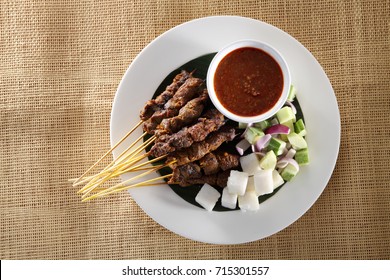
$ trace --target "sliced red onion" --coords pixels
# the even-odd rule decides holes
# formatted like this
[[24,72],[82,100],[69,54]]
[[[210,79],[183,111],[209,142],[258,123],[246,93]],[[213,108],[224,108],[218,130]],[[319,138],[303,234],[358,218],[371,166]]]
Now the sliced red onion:
[[238,144],[237,142],[236,149],[240,155],[243,155],[244,153],[251,145],[246,139],[242,139]]
[[255,144],[256,150],[260,152],[263,148],[267,146],[271,139],[272,138],[270,134],[265,134],[265,135],[261,137],[257,140]]
[[298,172],[299,170],[299,166],[297,162],[293,159],[292,158],[288,158],[284,157],[285,158],[280,159],[277,163],[276,167],[279,168],[283,168],[287,166],[289,164],[293,165],[296,169]]
[[274,125],[265,130],[265,133],[268,134],[274,135],[275,134],[289,134],[290,132],[290,128],[288,126],[280,124],[275,124],[277,125]]
[[286,103],[287,105],[291,107],[293,113],[296,114],[297,112],[296,108],[293,104],[293,103],[287,100]]
[[251,145],[251,148],[252,152],[256,153],[257,151],[255,145]]

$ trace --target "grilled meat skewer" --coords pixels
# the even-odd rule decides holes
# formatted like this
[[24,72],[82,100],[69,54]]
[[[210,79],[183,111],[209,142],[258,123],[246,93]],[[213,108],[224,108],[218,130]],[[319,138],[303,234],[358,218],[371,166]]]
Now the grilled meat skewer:
[[207,183],[213,186],[217,186],[222,188],[226,187],[228,178],[230,174],[230,170],[225,170],[227,171],[221,171],[217,173],[209,175],[204,175],[199,177],[195,176],[189,177],[183,177],[178,181],[174,181],[173,176],[168,182],[168,184],[178,184],[183,187],[194,185]]
[[153,156],[156,157],[170,153],[174,152],[176,150],[189,147],[195,142],[199,142],[204,140],[210,133],[217,130],[225,124],[225,118],[220,112],[215,109],[209,109],[199,118],[197,123],[191,126],[182,128],[181,130],[176,133],[169,135],[168,134],[162,135],[156,139],[156,143],[150,150]]
[[203,80],[193,77],[189,77],[184,83],[176,92],[171,99],[168,100],[165,104],[163,109],[155,112],[153,114],[150,118],[145,121],[144,126],[144,130],[149,134],[154,134],[157,127],[163,119],[170,118],[176,116],[181,108],[196,96],[203,90],[204,84]]
[[230,154],[226,152],[219,151],[215,153],[210,152],[202,158],[199,161],[200,166],[205,174],[206,175],[210,175],[219,172],[220,170],[225,171],[236,167],[239,166],[239,157],[238,155]]
[[[172,176],[169,182],[175,182],[179,183],[184,181],[188,181],[188,179],[198,179],[202,177],[210,175],[215,174],[221,171],[226,171],[235,168],[239,166],[239,156],[237,155],[230,154],[226,152],[219,152],[217,157],[212,153],[208,154],[200,160],[199,159],[199,164],[195,162],[191,162],[177,167],[173,169]],[[214,159],[213,161],[208,160],[210,157]]]
[[197,97],[191,100],[184,106],[180,109],[178,115],[174,117],[165,119],[161,121],[160,125],[157,127],[158,131],[155,131],[155,135],[158,137],[163,134],[169,134],[174,133],[178,131],[183,127],[188,125],[194,122],[201,114],[205,106],[205,104],[209,99],[209,97],[206,89],[204,89],[202,93]]
[[144,121],[148,119],[157,111],[161,111],[164,107],[168,100],[172,98],[177,91],[184,83],[188,78],[192,77],[192,73],[182,70],[181,73],[175,76],[172,83],[166,87],[165,91],[164,91],[158,96],[154,99],[147,101],[144,107],[140,113],[140,119]]
[[175,161],[176,162],[170,165],[171,169],[173,169],[177,166],[184,165],[184,164],[198,160],[205,156],[206,154],[215,150],[221,145],[225,142],[233,140],[235,136],[235,132],[234,128],[229,127],[225,125],[219,130],[210,134],[204,141],[194,143],[194,144],[187,148],[179,150],[174,152],[168,156],[167,162]]

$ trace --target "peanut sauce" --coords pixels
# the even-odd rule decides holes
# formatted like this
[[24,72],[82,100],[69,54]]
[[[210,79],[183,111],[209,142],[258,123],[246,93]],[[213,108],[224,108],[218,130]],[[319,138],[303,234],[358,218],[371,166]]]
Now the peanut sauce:
[[247,117],[256,116],[264,113],[271,109],[277,102],[281,96],[283,89],[283,76],[282,71],[278,63],[268,54],[262,50],[250,47],[245,47],[233,51],[223,58],[216,70],[214,78],[214,88],[217,97],[223,106],[229,111],[234,114]]

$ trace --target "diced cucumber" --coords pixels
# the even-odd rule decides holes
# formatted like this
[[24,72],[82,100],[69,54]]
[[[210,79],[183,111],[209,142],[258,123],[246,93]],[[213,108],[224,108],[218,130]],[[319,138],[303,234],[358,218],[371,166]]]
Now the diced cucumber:
[[260,128],[260,129],[264,131],[266,129],[271,126],[271,125],[270,121],[266,120],[256,123],[254,123],[254,127]]
[[292,108],[288,106],[286,106],[282,108],[276,113],[277,118],[279,122],[279,123],[283,124],[291,120],[294,122],[296,121],[296,117],[292,110]]
[[239,122],[238,124],[238,128],[241,129],[245,129],[246,128],[248,124],[246,123]]
[[285,181],[291,181],[297,174],[298,173],[298,169],[296,169],[296,167],[289,163],[281,172],[280,174]]
[[274,151],[270,150],[272,151],[267,152],[265,156],[260,160],[260,167],[265,170],[268,169],[275,169],[276,164],[277,160],[277,158],[274,152]]
[[[282,124],[289,127],[290,129],[290,133],[293,132],[294,132],[294,125],[293,120],[290,120]],[[288,141],[287,135],[283,134],[281,134],[280,137],[283,141]]]
[[245,133],[244,137],[249,143],[253,145],[259,137],[263,136],[264,134],[264,132],[259,128],[253,127],[249,127]]
[[286,142],[284,142],[284,141],[274,137],[272,137],[267,147],[268,152],[269,151],[273,151],[274,152],[276,156],[278,156],[282,154],[284,149],[286,146]]
[[299,119],[298,121],[294,123],[294,129],[297,134],[301,136],[306,136],[306,131],[304,123],[302,119]]
[[295,99],[296,95],[296,91],[297,92],[295,87],[292,84],[290,87],[289,93],[287,99],[287,100],[291,102]]
[[282,185],[284,182],[283,178],[281,176],[277,170],[273,170],[272,172],[273,186],[274,190]]
[[298,151],[299,150],[307,148],[307,143],[305,139],[301,136],[294,132],[287,135],[288,140],[291,144],[294,149]]
[[304,149],[302,149],[296,152],[295,157],[295,159],[299,165],[308,165],[309,163],[309,156],[308,149],[306,148]]

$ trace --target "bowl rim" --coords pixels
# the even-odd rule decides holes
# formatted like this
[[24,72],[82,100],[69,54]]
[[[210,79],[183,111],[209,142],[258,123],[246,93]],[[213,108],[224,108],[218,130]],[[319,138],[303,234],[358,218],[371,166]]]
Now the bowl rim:
[[[257,40],[249,39],[245,39],[232,42],[226,45],[219,50],[214,57],[211,62],[208,69],[206,79],[207,89],[211,100],[214,105],[223,115],[232,120],[243,123],[253,123],[265,120],[276,114],[285,103],[287,100],[291,84],[291,74],[287,63],[282,54],[274,47],[267,43]],[[273,58],[277,62],[281,69],[283,77],[283,88],[282,93],[279,99],[271,109],[262,114],[248,117],[234,114],[225,108],[221,103],[217,97],[214,88],[214,76],[217,68],[222,59],[235,50],[248,47],[259,49],[265,52]]]

